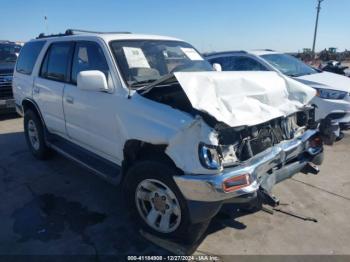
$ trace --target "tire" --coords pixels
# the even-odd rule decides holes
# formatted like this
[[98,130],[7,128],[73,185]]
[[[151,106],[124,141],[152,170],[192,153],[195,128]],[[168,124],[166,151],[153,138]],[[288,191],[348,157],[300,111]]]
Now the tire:
[[179,241],[192,244],[199,239],[206,229],[210,220],[197,224],[191,224],[187,202],[178,188],[172,177],[177,174],[176,169],[167,164],[155,161],[145,160],[134,164],[129,170],[123,184],[125,193],[132,216],[140,227],[151,234],[164,238],[169,238],[174,241]]
[[45,141],[44,130],[43,124],[42,123],[40,119],[36,113],[29,109],[25,111],[24,118],[24,131],[27,144],[32,154],[38,159],[42,160],[47,159],[50,155],[50,150]]

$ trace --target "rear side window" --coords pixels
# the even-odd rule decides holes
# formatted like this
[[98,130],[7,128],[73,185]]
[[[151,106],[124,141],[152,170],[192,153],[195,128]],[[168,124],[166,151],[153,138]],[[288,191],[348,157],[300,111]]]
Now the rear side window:
[[72,68],[72,77],[71,75],[72,82],[76,84],[77,80],[77,76],[79,72],[89,70],[98,70],[102,72],[106,75],[107,79],[109,70],[107,62],[101,48],[97,43],[93,42],[83,41],[76,44]]
[[38,56],[42,49],[45,43],[44,41],[37,41],[35,42],[30,42],[24,45],[24,47],[22,48],[17,62],[16,71],[20,73],[29,75],[31,74],[36,61]]
[[230,56],[226,57],[222,57],[216,58],[211,60],[211,63],[219,63],[224,71],[268,71],[268,69],[264,66],[252,58],[240,56]]
[[41,67],[40,76],[44,78],[56,81],[60,81],[65,82],[68,78],[68,67],[72,51],[73,44],[70,42],[62,42],[58,43],[53,43],[50,47],[46,54],[43,62]]

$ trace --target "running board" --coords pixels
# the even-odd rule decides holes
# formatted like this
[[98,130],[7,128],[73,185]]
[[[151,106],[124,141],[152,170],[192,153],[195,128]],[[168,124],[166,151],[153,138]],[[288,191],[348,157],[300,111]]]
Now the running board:
[[65,157],[75,162],[81,166],[87,169],[93,173],[114,184],[119,184],[121,177],[121,167],[116,164],[101,157],[67,140],[56,135],[50,134],[47,140],[48,146],[55,151]]

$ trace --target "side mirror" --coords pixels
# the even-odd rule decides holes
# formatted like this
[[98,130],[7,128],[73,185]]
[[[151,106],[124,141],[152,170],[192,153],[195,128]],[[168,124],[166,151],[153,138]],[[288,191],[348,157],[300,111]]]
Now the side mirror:
[[213,69],[216,71],[221,72],[222,70],[222,68],[220,64],[218,63],[214,63],[213,65]]
[[93,91],[108,91],[108,86],[106,77],[104,73],[100,71],[96,70],[90,70],[88,71],[82,71],[78,73],[77,78],[77,86],[80,90]]

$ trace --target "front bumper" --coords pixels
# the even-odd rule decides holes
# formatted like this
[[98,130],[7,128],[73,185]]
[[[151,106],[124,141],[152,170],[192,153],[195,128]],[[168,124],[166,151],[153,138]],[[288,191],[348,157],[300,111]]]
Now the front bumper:
[[316,104],[317,107],[315,113],[316,113],[315,118],[317,120],[324,119],[328,117],[334,120],[339,124],[344,123],[350,123],[350,96],[347,96],[346,98],[338,100],[332,99],[322,99],[318,97],[315,97],[312,101],[313,104]]
[[14,112],[16,111],[15,104],[15,100],[12,98],[8,98],[6,99],[0,98],[0,113],[3,112]]
[[[262,186],[267,190],[271,189],[273,185],[286,179],[301,171],[309,162],[323,151],[322,146],[314,148],[310,146],[310,140],[319,136],[318,130],[307,130],[303,135],[295,139],[282,142],[260,153],[236,167],[224,169],[221,173],[214,175],[186,175],[174,177],[175,182],[186,199],[190,201],[211,202],[218,202],[235,198],[243,195],[255,193]],[[223,188],[223,183],[227,180],[244,174],[249,174],[251,183],[247,186],[230,192],[225,192]]]

